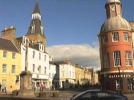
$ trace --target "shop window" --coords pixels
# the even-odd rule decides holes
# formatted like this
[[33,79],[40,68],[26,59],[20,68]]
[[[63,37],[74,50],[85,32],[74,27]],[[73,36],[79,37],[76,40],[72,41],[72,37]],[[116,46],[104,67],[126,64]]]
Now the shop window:
[[131,77],[130,79],[127,79],[128,89],[132,90],[133,88],[134,90],[134,81]]
[[122,85],[123,81],[122,79],[116,79],[115,83],[116,81],[116,90],[120,90],[123,89],[123,83]]

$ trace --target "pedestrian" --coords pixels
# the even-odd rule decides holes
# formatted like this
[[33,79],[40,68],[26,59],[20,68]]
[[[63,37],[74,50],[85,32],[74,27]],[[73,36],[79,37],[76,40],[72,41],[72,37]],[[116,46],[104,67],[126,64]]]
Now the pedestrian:
[[3,84],[1,88],[2,92],[4,92],[4,88]]
[[1,93],[1,88],[2,86],[0,82],[0,84],[0,91]]
[[5,85],[4,88],[4,92],[7,93],[7,90]]

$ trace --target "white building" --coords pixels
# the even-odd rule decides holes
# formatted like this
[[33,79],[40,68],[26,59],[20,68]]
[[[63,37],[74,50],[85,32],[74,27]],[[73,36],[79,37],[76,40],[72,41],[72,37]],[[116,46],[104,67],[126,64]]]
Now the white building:
[[74,64],[69,61],[57,61],[55,62],[56,66],[56,75],[54,79],[54,84],[56,88],[60,88],[65,89],[74,87],[75,81],[75,64]]
[[[52,61],[50,61],[49,64],[49,84],[50,86],[54,85],[54,78],[56,74],[56,64]],[[50,89],[52,88],[51,86]]]
[[[50,68],[49,70],[49,53],[48,55],[45,51],[44,53],[44,46],[40,43],[36,44],[38,43],[34,44],[29,44],[27,48],[26,46],[28,41],[29,41],[27,37],[25,36],[23,36],[21,40],[22,40],[21,52],[22,54],[22,71],[25,71],[26,70],[31,72],[32,74],[32,82],[38,87],[40,83],[45,83],[43,84],[47,87],[45,88],[49,88],[52,83],[51,82],[53,81],[50,81],[49,76],[50,72],[49,74],[50,70],[49,72]],[[26,60],[27,62],[27,63],[25,62]],[[27,53],[26,52],[27,50]],[[27,55],[27,58],[26,56]]]

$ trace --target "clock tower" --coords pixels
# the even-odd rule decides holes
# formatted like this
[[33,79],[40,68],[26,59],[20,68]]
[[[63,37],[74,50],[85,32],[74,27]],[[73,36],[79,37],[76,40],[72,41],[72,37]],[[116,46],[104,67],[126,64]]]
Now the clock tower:
[[121,0],[107,0],[106,5],[105,3],[106,15],[107,19],[104,22],[101,27],[100,32],[98,35],[100,48],[99,49],[100,54],[101,70],[100,75],[100,79],[102,90],[108,90],[117,92],[122,93],[133,92],[134,82],[134,66],[133,51],[132,42],[133,44],[132,35],[132,29],[128,21],[122,17],[122,5],[120,1]]
[[113,2],[112,2],[109,0],[106,2],[105,9],[106,7],[107,18],[109,18],[117,16],[122,16],[122,9],[121,11],[122,6],[121,2],[118,0],[113,0]]

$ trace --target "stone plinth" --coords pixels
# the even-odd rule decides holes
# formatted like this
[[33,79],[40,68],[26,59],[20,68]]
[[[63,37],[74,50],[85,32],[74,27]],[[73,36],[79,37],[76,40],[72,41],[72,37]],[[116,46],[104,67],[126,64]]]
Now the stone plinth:
[[18,91],[18,95],[33,95],[34,97],[34,90],[32,90],[32,73],[29,71],[22,71],[22,73],[20,75],[20,90]]
[[35,96],[34,93],[35,92],[31,89],[23,89],[18,91],[18,95],[29,96]]

